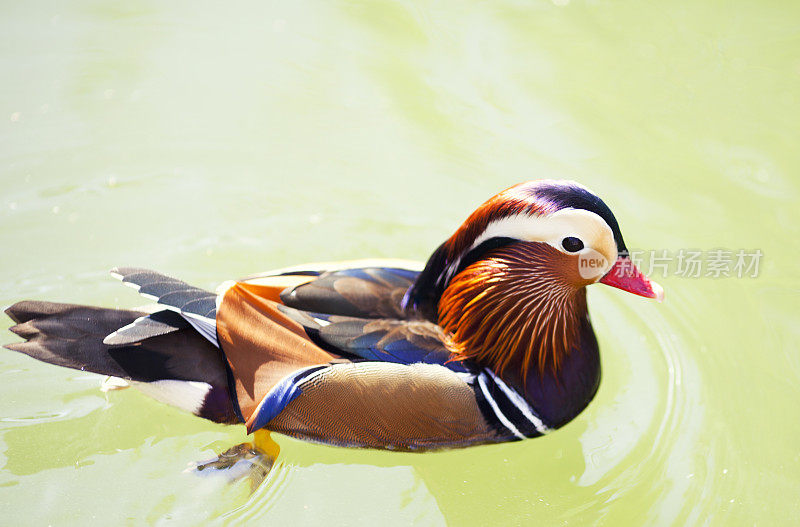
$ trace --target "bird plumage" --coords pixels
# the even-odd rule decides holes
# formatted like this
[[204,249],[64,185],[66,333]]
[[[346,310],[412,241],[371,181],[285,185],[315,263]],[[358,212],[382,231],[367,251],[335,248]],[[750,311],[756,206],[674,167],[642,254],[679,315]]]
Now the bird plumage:
[[585,287],[598,281],[650,297],[661,297],[661,289],[632,268],[628,276],[609,276],[629,260],[615,216],[597,196],[573,182],[541,181],[521,184],[503,191],[483,204],[435,251],[421,271],[395,261],[286,269],[225,283],[214,294],[150,270],[118,267],[111,273],[163,307],[153,313],[23,301],[6,310],[17,325],[11,329],[28,341],[7,346],[45,362],[128,379],[154,397],[218,422],[243,422],[250,432],[264,428],[304,439],[338,445],[407,450],[424,450],[537,437],[570,421],[590,403],[600,381],[599,349],[588,316]]

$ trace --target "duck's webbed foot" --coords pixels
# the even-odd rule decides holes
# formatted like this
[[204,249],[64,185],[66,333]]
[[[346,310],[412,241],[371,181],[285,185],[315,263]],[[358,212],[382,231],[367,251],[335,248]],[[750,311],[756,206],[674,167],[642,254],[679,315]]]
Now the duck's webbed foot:
[[192,463],[187,470],[203,475],[214,474],[223,474],[229,478],[232,483],[246,478],[250,480],[252,492],[256,489],[266,477],[273,465],[279,453],[280,449],[265,429],[254,432],[253,442],[242,443],[234,446],[223,452],[216,457],[205,461]]

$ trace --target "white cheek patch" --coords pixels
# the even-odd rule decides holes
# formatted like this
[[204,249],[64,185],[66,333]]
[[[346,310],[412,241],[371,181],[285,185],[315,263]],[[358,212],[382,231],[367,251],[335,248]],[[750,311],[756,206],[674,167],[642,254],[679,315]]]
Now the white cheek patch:
[[[599,279],[612,267],[617,257],[617,250],[612,230],[600,216],[587,210],[567,208],[548,215],[531,215],[523,213],[507,217],[491,222],[483,233],[477,237],[471,248],[472,249],[489,239],[497,237],[506,237],[525,241],[546,243],[566,254],[576,254],[580,256],[581,276],[587,279]],[[575,253],[567,252],[562,245],[562,240],[567,237],[577,237],[583,242],[585,248]]]

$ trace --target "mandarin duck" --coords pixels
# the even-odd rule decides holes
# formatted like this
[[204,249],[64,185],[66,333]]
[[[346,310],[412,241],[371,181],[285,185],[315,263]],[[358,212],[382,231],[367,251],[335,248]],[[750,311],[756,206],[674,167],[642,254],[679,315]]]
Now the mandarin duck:
[[119,267],[111,274],[159,305],[147,311],[104,308],[38,301],[20,301],[5,311],[17,323],[10,330],[26,340],[5,347],[45,362],[122,379],[156,399],[218,423],[245,423],[248,432],[266,430],[329,445],[415,451],[519,440],[541,436],[570,422],[589,404],[598,389],[601,373],[598,345],[587,310],[586,286],[599,282],[660,301],[664,291],[632,265],[618,223],[608,206],[592,192],[575,182],[546,180],[522,183],[505,190],[480,205],[421,267],[406,261],[376,260],[297,266],[225,283],[213,293],[147,269]]

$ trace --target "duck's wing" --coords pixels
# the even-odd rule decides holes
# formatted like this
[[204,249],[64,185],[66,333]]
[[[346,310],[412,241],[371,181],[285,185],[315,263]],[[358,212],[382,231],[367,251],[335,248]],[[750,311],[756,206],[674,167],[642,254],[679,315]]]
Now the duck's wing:
[[404,364],[424,363],[441,365],[457,372],[467,372],[471,369],[460,361],[453,358],[446,347],[444,334],[439,326],[427,321],[380,318],[372,319],[308,312],[280,305],[276,308],[288,317],[302,325],[305,332],[316,344],[323,348],[353,360],[363,360]]
[[[215,324],[217,294],[188,284],[180,280],[149,269],[130,267],[115,267],[110,271],[111,275],[138,291],[143,296],[178,314],[214,345],[217,346]],[[117,340],[124,341],[132,339],[140,340],[147,337],[170,333],[176,329],[176,318],[162,312],[143,316],[127,326],[108,336],[107,345]]]
[[255,280],[277,276],[300,275],[309,275],[318,276],[324,273],[346,270],[370,268],[387,268],[402,269],[418,273],[424,268],[424,262],[402,259],[374,258],[370,259],[362,259],[308,263],[276,269],[260,273],[250,275],[238,281],[250,282]]
[[[251,296],[273,301],[280,312],[303,327],[304,332],[315,344],[335,354],[354,359],[405,364],[422,363],[441,364],[455,371],[466,371],[461,362],[453,361],[445,345],[444,334],[438,325],[416,318],[408,318],[401,304],[404,295],[418,274],[416,270],[398,267],[377,267],[374,261],[367,261],[371,266],[352,268],[327,264],[297,267],[289,270],[260,275],[256,278],[238,282],[239,294],[245,291]],[[385,261],[397,265],[396,261]]]
[[285,305],[306,311],[362,318],[407,318],[401,303],[405,294],[420,272],[416,268],[399,267],[397,262],[390,260],[385,262],[394,266],[376,265],[381,261],[365,261],[370,264],[351,267],[333,264],[312,265],[267,273],[241,280],[251,286],[263,288],[262,294]]

